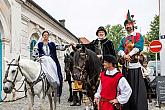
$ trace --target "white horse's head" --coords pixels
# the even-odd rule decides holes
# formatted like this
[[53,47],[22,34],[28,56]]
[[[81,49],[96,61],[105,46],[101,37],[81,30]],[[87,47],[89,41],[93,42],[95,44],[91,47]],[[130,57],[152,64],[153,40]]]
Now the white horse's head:
[[7,65],[7,69],[5,75],[5,77],[3,81],[3,89],[5,93],[11,93],[13,88],[15,87],[16,82],[18,82],[22,77],[22,75],[18,72],[20,72],[19,69],[19,63],[20,57],[16,60],[17,59],[13,59],[10,61],[4,58],[5,62],[6,60]]

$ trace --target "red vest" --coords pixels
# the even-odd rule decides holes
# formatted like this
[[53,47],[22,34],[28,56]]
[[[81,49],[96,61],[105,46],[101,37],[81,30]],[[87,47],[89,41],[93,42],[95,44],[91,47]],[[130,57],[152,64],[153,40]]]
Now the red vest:
[[102,89],[100,94],[102,98],[108,99],[111,100],[116,98],[117,96],[117,88],[120,78],[123,77],[122,73],[120,72],[115,73],[117,74],[111,75],[106,75],[105,72],[106,71],[102,72],[101,71],[100,76]]

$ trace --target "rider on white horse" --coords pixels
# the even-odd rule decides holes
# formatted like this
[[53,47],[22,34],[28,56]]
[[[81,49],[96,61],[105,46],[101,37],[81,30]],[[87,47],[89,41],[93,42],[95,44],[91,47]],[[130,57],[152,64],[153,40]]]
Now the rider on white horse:
[[[63,51],[71,45],[65,45],[61,46],[59,45],[55,45],[55,43],[54,42],[50,42],[49,39],[49,35],[50,35],[48,31],[44,31],[42,34],[42,38],[41,36],[37,43],[38,56],[40,57],[43,63],[41,63],[44,71],[45,72],[49,82],[52,84],[54,83],[52,82],[58,82],[56,83],[60,86],[58,86],[58,91],[57,93],[60,98],[62,92],[62,88],[63,76],[62,76],[60,64],[58,60],[56,50],[61,50]],[[57,76],[59,77],[56,77]]]

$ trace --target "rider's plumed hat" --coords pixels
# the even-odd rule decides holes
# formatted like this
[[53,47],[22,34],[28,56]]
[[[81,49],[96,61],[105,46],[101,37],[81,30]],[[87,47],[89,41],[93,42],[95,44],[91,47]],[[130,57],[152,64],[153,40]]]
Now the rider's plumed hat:
[[104,31],[105,33],[105,37],[107,34],[107,33],[104,27],[102,26],[101,26],[97,29],[96,34],[98,37],[98,32],[100,31]]
[[118,63],[116,58],[112,55],[104,55],[103,59],[104,57],[104,61],[107,61],[108,63],[117,64]]
[[132,20],[133,14],[131,18],[131,16],[129,10],[128,11],[126,17],[126,19],[124,23],[124,26],[126,26],[126,24],[131,23],[133,26],[135,22],[133,19]]

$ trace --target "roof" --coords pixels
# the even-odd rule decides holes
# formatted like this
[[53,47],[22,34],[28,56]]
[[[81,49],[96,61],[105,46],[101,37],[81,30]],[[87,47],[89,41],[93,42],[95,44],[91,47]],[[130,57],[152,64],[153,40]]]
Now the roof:
[[75,38],[78,40],[78,38],[66,28],[61,24],[59,23],[61,22],[59,22],[48,13],[37,4],[32,0],[26,0],[27,2],[31,4],[39,10],[44,14],[47,16],[58,25],[68,32],[70,34]]
[[90,42],[87,38],[83,37],[80,37],[79,40],[80,43],[83,44],[89,44]]

